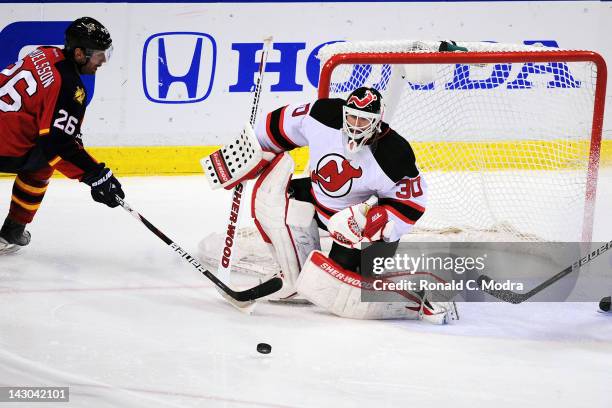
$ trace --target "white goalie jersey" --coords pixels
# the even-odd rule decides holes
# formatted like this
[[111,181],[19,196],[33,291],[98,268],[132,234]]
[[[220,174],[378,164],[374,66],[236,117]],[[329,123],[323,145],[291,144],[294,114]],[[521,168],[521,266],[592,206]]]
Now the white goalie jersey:
[[372,144],[356,153],[350,154],[346,152],[342,128],[344,99],[321,99],[312,103],[285,106],[269,113],[256,124],[255,133],[263,149],[277,153],[303,146],[309,146],[310,161],[309,168],[312,190],[317,217],[325,226],[331,216],[341,210],[365,201],[373,194],[379,198],[379,205],[383,206],[394,223],[394,229],[386,239],[393,242],[408,232],[425,211],[427,195],[427,185],[416,164],[415,156],[409,142],[383,122],[380,133]]

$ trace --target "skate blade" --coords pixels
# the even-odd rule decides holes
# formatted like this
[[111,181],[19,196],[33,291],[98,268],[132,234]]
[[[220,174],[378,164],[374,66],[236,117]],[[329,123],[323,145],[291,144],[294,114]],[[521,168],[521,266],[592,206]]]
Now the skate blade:
[[0,256],[14,253],[20,250],[21,246],[13,244],[1,244],[0,242]]

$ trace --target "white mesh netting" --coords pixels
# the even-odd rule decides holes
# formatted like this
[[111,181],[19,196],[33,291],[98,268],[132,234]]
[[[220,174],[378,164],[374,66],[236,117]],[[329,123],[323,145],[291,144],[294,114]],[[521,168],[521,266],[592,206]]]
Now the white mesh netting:
[[[551,52],[550,48],[531,46],[485,43],[458,43],[481,55],[491,52],[521,52],[524,56],[521,62],[482,62],[433,64],[383,63],[384,53],[409,55],[460,54],[465,53],[436,53],[440,42],[406,41],[337,43],[322,48],[319,54],[322,66],[336,54],[356,53],[357,57],[373,53],[382,63],[355,63],[339,65],[332,69],[328,85],[330,97],[345,97],[354,89],[361,86],[373,86],[383,93],[386,102],[385,121],[412,143],[420,167],[430,186],[427,211],[417,225],[422,230],[447,230],[498,231],[507,238],[526,240],[580,241],[592,226],[583,224],[585,209],[597,72],[595,64],[589,61],[567,62],[550,57],[550,61],[531,62],[538,53]],[[320,88],[328,86],[322,82]]]

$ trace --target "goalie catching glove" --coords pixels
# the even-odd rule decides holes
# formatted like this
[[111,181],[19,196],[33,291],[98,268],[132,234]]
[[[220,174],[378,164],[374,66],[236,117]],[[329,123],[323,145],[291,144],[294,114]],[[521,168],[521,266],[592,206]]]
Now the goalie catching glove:
[[201,164],[212,189],[216,189],[220,187],[230,190],[238,184],[246,180],[255,178],[274,158],[275,154],[271,152],[263,151],[254,133],[252,126],[247,123],[239,136],[234,140],[213,153],[209,156],[202,159]]
[[334,242],[348,248],[360,248],[362,243],[384,240],[390,236],[395,222],[388,220],[388,216],[385,209],[376,205],[378,200],[375,196],[371,196],[366,202],[354,205],[335,214],[330,218],[328,228],[330,235]]

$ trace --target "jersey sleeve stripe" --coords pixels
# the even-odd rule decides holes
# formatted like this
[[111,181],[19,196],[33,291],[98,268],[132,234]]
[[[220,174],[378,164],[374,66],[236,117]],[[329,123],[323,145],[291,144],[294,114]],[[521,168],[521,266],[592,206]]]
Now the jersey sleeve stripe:
[[384,198],[384,201],[394,202],[400,205],[407,205],[420,212],[423,213],[425,212],[425,208],[418,204],[412,201],[408,200],[398,200],[390,198]]
[[278,143],[272,134],[271,127],[272,116],[272,112],[271,112],[267,115],[266,120],[266,132],[269,139],[279,150],[284,151],[283,147]]
[[60,156],[56,156],[55,158],[48,162],[51,167],[55,166],[58,162],[62,160]]
[[282,136],[284,140],[285,140],[294,147],[294,148],[299,146],[293,142],[287,134],[284,127],[284,122],[285,114],[288,106],[284,106],[286,107],[283,107],[280,114],[279,125],[279,129]]
[[327,207],[320,203],[317,199],[313,189],[311,186],[310,192],[314,202],[312,203],[315,205],[315,209],[319,212],[320,212],[328,218],[329,218],[339,211],[335,210],[334,210]]
[[268,135],[275,145],[276,145],[284,150],[290,150],[298,147],[287,135],[285,131],[283,126],[284,116],[287,106],[285,106],[269,113],[267,120],[267,131]]
[[39,135],[44,136],[42,135],[46,135],[50,133],[50,129],[48,128],[44,128],[46,129],[42,129],[39,131]]
[[389,201],[382,199],[379,203],[387,210],[399,218],[403,221],[409,224],[413,224],[423,215],[424,211],[420,211],[413,208],[407,205],[403,205],[396,201]]
[[328,220],[332,217],[321,209],[317,206],[315,206],[315,209],[317,213],[318,214],[327,220]]
[[392,207],[384,204],[383,208],[400,219],[402,221],[407,224],[408,224],[412,225],[416,223],[416,221],[406,217],[405,215],[399,212],[399,211]]

